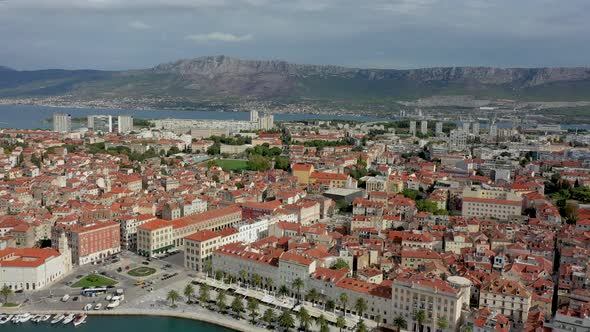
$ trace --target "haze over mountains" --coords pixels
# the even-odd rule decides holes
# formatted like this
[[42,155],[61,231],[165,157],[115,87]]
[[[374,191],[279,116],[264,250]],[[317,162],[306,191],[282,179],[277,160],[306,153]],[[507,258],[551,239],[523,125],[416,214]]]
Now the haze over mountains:
[[482,67],[442,67],[406,70],[384,69],[361,69],[336,66],[292,64],[284,61],[259,61],[245,60],[224,56],[216,56],[182,60],[158,65],[150,69],[122,71],[73,70],[49,70],[19,71],[0,66],[0,98],[13,98],[63,96],[76,99],[92,99],[158,97],[195,99],[202,98],[227,98],[265,100],[322,99],[367,99],[386,98],[402,100],[411,100],[424,97],[448,95],[469,95],[477,98],[558,101],[573,101],[590,100],[590,68],[504,68]]

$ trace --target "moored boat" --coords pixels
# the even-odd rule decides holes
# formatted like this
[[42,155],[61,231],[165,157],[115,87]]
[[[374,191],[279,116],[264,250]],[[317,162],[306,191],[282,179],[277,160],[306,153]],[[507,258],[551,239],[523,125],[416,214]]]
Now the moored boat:
[[62,324],[66,325],[70,323],[74,320],[75,316],[74,314],[69,314],[63,319]]
[[83,323],[85,323],[87,316],[86,314],[78,314],[75,318],[73,322],[73,325],[76,327]]
[[59,315],[55,315],[53,320],[49,323],[54,324],[55,324],[61,321],[65,318],[65,315],[63,314],[57,314]]

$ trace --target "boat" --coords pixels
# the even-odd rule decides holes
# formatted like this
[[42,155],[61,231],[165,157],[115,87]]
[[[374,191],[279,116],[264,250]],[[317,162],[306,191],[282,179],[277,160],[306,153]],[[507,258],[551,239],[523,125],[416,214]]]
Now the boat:
[[89,303],[85,305],[84,308],[85,311],[88,311],[92,309],[92,305],[93,304]]
[[0,318],[0,324],[4,324],[10,321],[11,321],[14,316],[12,315],[5,315],[7,316],[2,316],[2,318]]
[[31,314],[27,313],[23,314],[22,313],[20,320],[19,318],[19,322],[23,323],[28,321],[32,319],[34,317]]
[[62,324],[66,325],[70,323],[74,320],[75,316],[74,314],[68,314],[64,319],[62,323]]
[[101,303],[97,303],[94,308],[94,310],[100,310],[102,308],[102,304]]
[[107,309],[113,309],[120,305],[120,302],[117,300],[116,300],[112,302],[107,305]]
[[63,314],[58,314],[60,315],[55,315],[53,320],[49,323],[54,324],[55,324],[61,321],[65,318],[65,315]]
[[73,323],[74,326],[76,327],[83,323],[85,323],[87,316],[86,314],[78,314],[74,320]]
[[34,323],[38,323],[40,318],[43,316],[41,315],[33,315],[31,319],[29,320]]
[[51,317],[51,315],[40,315],[40,316],[37,321],[40,322],[44,322],[48,321]]
[[14,323],[20,323],[21,315],[16,315],[10,320]]

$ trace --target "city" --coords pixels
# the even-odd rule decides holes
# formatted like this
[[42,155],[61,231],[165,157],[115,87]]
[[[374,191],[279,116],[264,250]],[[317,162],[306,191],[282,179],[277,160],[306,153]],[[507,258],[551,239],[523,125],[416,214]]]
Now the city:
[[336,120],[309,120],[274,123],[273,115],[251,111],[249,120],[136,119],[131,116],[91,115],[76,129],[69,114],[54,113],[51,130],[0,129],[0,278],[2,309],[0,324],[34,321],[78,325],[99,315],[154,315],[195,319],[237,330],[300,329],[316,331],[342,330],[453,331],[585,331],[590,329],[589,257],[590,231],[590,134],[583,130],[562,129],[559,125],[539,125],[533,128],[470,120],[448,122],[436,120],[419,110],[411,110],[403,120],[388,122],[360,122]]

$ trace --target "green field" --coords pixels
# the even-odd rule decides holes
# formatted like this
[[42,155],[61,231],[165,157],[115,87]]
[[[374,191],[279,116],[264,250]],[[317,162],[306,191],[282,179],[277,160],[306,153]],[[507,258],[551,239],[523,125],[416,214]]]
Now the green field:
[[225,159],[218,159],[220,160],[215,160],[215,163],[220,167],[226,171],[240,170],[244,170],[248,169],[248,164],[247,160]]
[[129,271],[128,274],[135,277],[143,277],[151,275],[155,273],[156,271],[156,269],[149,267],[139,267]]
[[79,281],[72,285],[73,288],[91,287],[104,286],[109,286],[117,284],[117,281],[114,280],[101,275],[93,274],[84,277],[79,280]]

